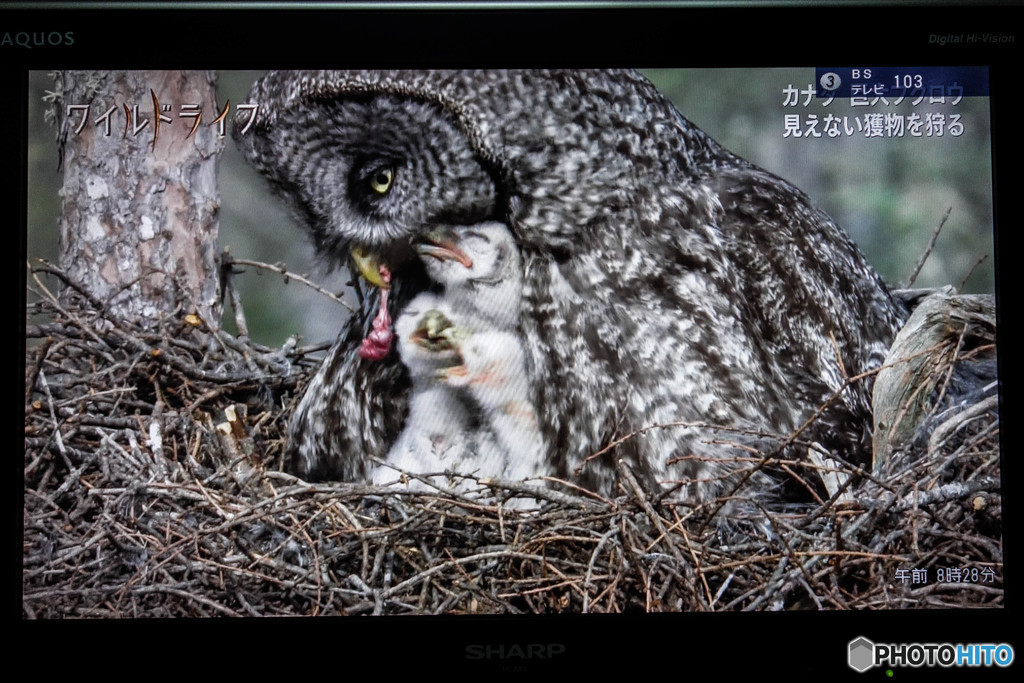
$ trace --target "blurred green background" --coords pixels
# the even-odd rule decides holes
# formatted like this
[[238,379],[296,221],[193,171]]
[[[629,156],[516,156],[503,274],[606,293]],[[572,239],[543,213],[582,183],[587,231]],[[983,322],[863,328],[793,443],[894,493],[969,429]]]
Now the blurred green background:
[[[783,107],[785,87],[805,88],[814,81],[814,68],[784,69],[658,69],[643,72],[677,105],[682,114],[728,149],[795,184],[851,235],[890,285],[904,285],[943,215],[952,209],[937,244],[914,286],[963,285],[966,292],[994,292],[994,269],[990,121],[987,98],[964,98],[957,106],[930,104],[851,108],[848,102],[837,100],[825,110],[817,100],[806,107]],[[316,261],[304,233],[267,189],[261,177],[249,168],[228,138],[219,170],[222,198],[220,219],[221,245],[236,257],[286,265],[291,272],[307,273],[330,290],[342,292],[348,276]],[[347,316],[348,310],[309,289],[273,273],[248,270],[237,279],[252,338],[275,347],[297,332],[306,344],[334,339]],[[30,74],[29,147],[28,256],[56,259],[60,203],[55,128],[45,123],[46,92],[53,89],[53,80],[45,71]],[[960,113],[965,132],[961,137],[869,138],[862,133],[836,138],[784,138],[784,115],[795,113],[855,117],[868,112],[925,113],[932,111]],[[218,104],[244,102],[260,71],[228,71],[219,73]]]

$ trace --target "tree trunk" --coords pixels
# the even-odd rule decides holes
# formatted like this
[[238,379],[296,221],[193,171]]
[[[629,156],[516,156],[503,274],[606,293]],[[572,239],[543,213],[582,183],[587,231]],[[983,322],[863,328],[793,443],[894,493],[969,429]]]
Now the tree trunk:
[[[197,313],[211,329],[219,329],[221,312],[217,251],[218,215],[217,161],[224,144],[217,125],[209,125],[217,118],[214,73],[197,71],[65,71],[58,74],[58,91],[63,93],[60,134],[63,180],[60,234],[60,264],[71,277],[109,305],[113,313],[154,326],[164,316]],[[194,111],[202,114],[194,133],[190,134],[195,120]]]
[[[893,342],[883,367],[876,377],[873,389],[873,470],[879,474],[896,452],[907,449],[915,439],[923,437],[921,430],[926,429],[934,437],[945,433],[947,423],[955,427],[962,424],[965,418],[986,413],[995,407],[996,355],[996,316],[995,301],[993,295],[957,295],[951,286],[934,290],[905,290],[898,293],[914,310]],[[928,420],[942,408],[957,407],[938,424],[930,424]],[[930,440],[920,447],[933,449]],[[984,395],[991,396],[991,401],[983,400]],[[991,383],[988,391],[981,390]]]

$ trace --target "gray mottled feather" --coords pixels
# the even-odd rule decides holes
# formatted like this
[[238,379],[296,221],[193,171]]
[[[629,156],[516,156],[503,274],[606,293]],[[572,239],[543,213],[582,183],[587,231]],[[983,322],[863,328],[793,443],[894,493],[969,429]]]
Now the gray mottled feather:
[[[624,458],[650,482],[687,482],[682,497],[701,501],[727,488],[736,452],[705,426],[738,427],[783,436],[799,425],[852,376],[878,366],[905,313],[845,234],[795,187],[731,154],[682,117],[651,84],[633,71],[515,71],[271,72],[255,86],[250,99],[261,106],[254,129],[237,139],[246,155],[306,223],[319,249],[342,260],[355,243],[385,252],[402,284],[391,299],[398,312],[429,280],[406,256],[408,240],[438,224],[500,220],[513,231],[522,255],[523,299],[519,320],[532,392],[550,462],[558,473],[604,493],[614,492],[616,458]],[[344,332],[307,392],[292,422],[292,448],[300,474],[352,478],[364,475],[366,453],[384,454],[401,430],[409,378],[394,356],[375,364],[359,360],[354,351],[373,314],[373,298]],[[869,379],[846,388],[805,435],[843,458],[859,459],[870,440]],[[400,174],[389,200],[370,204],[352,194],[352,179],[366,159],[393,159]],[[689,425],[648,430],[585,464],[586,457],[636,429],[681,421]]]

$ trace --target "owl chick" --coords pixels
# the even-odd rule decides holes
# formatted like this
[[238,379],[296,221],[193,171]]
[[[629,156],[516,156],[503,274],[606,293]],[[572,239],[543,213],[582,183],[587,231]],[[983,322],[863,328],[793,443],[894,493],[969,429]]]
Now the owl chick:
[[[397,442],[388,455],[388,464],[410,472],[426,473],[457,469],[461,473],[520,480],[547,471],[536,416],[530,398],[521,342],[515,331],[521,294],[521,276],[517,250],[509,230],[498,222],[438,229],[425,236],[416,246],[431,277],[445,288],[442,296],[427,292],[413,298],[396,323],[401,361],[409,369],[413,384],[409,417]],[[387,466],[374,470],[373,479],[378,484],[392,476]]]
[[[374,470],[372,478],[378,485],[395,481],[395,469],[431,476],[436,485],[464,489],[465,481],[440,475],[446,472],[514,481],[539,476],[548,472],[536,415],[528,394],[529,382],[524,373],[522,346],[515,332],[490,328],[479,321],[470,322],[475,331],[455,325],[448,316],[454,314],[442,299],[431,303],[447,310],[447,314],[436,308],[425,311],[410,334],[406,334],[411,314],[400,316],[397,327],[400,353],[412,376],[413,385],[409,416],[402,432],[383,465]],[[433,295],[424,294],[414,300],[426,306]],[[413,488],[426,488],[414,479],[408,483]]]
[[428,276],[444,286],[446,302],[460,315],[468,314],[499,330],[513,330],[518,324],[522,293],[522,274],[518,248],[509,229],[501,222],[487,222],[477,225],[440,228],[432,231],[418,241],[415,247],[424,262]]
[[504,330],[491,329],[469,335],[458,346],[461,364],[446,368],[439,372],[439,380],[448,387],[464,389],[480,420],[480,427],[489,437],[481,440],[481,461],[489,463],[495,476],[514,481],[551,473],[545,457],[536,414],[530,397],[529,380],[524,371],[524,357],[521,341],[515,333]]
[[[416,295],[435,286],[414,248],[440,226],[503,223],[514,235],[523,278],[517,326],[547,464],[557,475],[604,494],[617,493],[617,461],[625,461],[649,486],[677,487],[684,502],[701,503],[758,480],[734,476],[748,466],[750,458],[715,435],[728,428],[783,438],[794,433],[844,460],[870,461],[871,370],[879,366],[906,313],[844,232],[797,188],[726,150],[690,122],[645,78],[630,70],[481,70],[473,71],[270,71],[249,94],[260,112],[246,133],[235,131],[243,151],[306,225],[319,253],[345,263],[354,249],[373,255],[390,272],[388,306],[399,313]],[[375,331],[384,339],[380,297],[366,296],[309,386],[292,420],[289,447],[298,473],[309,478],[365,478],[367,453],[386,453],[401,432],[413,382],[397,353],[378,344],[375,358],[359,357],[362,341]]]
[[[439,381],[439,372],[460,362],[456,346],[458,335],[468,333],[458,331],[448,317],[438,309],[445,303],[434,294],[424,293],[414,299],[395,323],[399,353],[413,380],[408,417],[399,438],[387,454],[386,465],[377,466],[370,479],[377,484],[391,483],[396,477],[395,468],[409,472],[438,475],[437,484],[447,486],[453,483],[441,478],[441,473],[457,470],[464,471],[467,457],[477,450],[472,416],[456,393]],[[419,481],[410,481],[411,488],[425,488]]]

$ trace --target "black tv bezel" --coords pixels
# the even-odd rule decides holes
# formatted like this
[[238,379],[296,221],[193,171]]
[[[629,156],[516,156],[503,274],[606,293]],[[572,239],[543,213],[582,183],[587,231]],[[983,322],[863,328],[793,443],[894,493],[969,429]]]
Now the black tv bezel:
[[[19,180],[2,185],[8,217],[20,239],[20,269],[24,266],[27,71],[64,68],[161,68],[494,67],[754,67],[849,63],[985,65],[990,70],[1002,412],[1014,416],[1015,341],[1012,288],[1005,277],[1013,255],[998,252],[1014,222],[1022,137],[1014,119],[1021,60],[1019,43],[937,44],[928,36],[976,33],[1019,34],[1016,3],[838,3],[825,7],[803,2],[626,3],[477,3],[463,8],[444,3],[302,3],[291,7],[269,3],[119,3],[1,3],[2,32],[73,32],[73,43],[28,48],[0,45],[1,112],[9,133],[0,137],[6,159],[17,160]],[[548,617],[354,618],[218,621],[35,624],[25,620],[18,600],[12,606],[22,662],[63,669],[91,663],[128,673],[134,666],[159,665],[169,653],[216,652],[210,671],[299,672],[326,668],[330,675],[359,675],[362,662],[371,662],[379,674],[444,671],[473,675],[587,675],[623,667],[629,675],[804,674],[854,675],[844,662],[847,643],[861,634],[879,642],[1019,642],[1005,625],[1019,615],[1016,590],[1017,542],[1007,539],[1004,569],[1005,608],[999,610],[637,615],[555,615]],[[476,644],[556,644],[565,648],[524,650],[529,656],[474,656]],[[1015,483],[1020,473],[1012,458],[1018,434],[1002,431],[1003,482]],[[24,273],[11,267],[11,287],[22,295],[11,314],[24,325]],[[1014,537],[1020,508],[1003,496],[1004,528]],[[899,681],[962,671],[899,669]],[[19,362],[8,386],[19,392],[25,377]],[[20,453],[22,432],[12,425],[9,443]],[[1010,675],[1006,670],[988,669],[982,675]],[[20,482],[22,473],[11,471],[11,481]],[[20,539],[20,515],[13,535]]]

